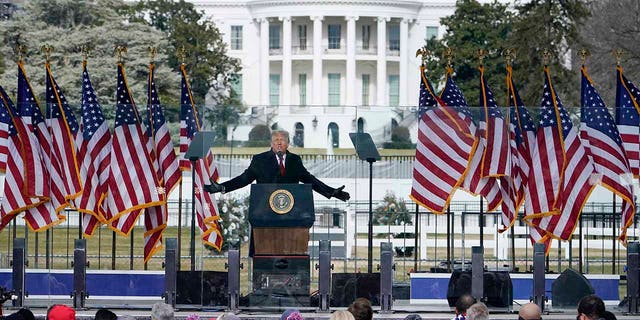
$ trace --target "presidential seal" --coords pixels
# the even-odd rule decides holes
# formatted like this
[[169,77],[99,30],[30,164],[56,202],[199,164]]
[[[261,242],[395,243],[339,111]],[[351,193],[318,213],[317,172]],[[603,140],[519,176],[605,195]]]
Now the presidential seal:
[[278,214],[285,214],[291,211],[293,207],[294,203],[294,199],[292,195],[289,191],[282,189],[278,189],[271,193],[269,200],[269,203],[272,210]]

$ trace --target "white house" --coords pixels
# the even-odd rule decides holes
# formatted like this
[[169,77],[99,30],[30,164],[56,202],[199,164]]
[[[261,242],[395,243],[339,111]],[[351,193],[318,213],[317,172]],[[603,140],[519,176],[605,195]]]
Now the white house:
[[245,140],[252,126],[248,118],[290,131],[294,137],[294,145],[319,148],[352,147],[348,134],[359,129],[371,133],[377,144],[389,139],[393,120],[398,124],[398,110],[404,107],[417,105],[419,85],[418,71],[420,60],[415,54],[428,38],[440,36],[444,31],[440,25],[440,18],[452,14],[455,9],[455,1],[374,0],[263,0],[241,1],[210,0],[192,2],[215,22],[228,46],[230,56],[240,59],[243,71],[230,77],[230,83],[241,96],[243,103],[250,107],[245,117],[246,122],[234,131],[234,140]]

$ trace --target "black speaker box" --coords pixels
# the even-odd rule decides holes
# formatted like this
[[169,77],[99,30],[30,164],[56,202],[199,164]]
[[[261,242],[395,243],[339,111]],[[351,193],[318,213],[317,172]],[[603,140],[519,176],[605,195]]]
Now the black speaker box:
[[580,299],[585,296],[595,293],[594,289],[590,283],[589,280],[577,271],[572,269],[567,269],[552,283],[552,307],[576,307]]
[[227,282],[228,276],[227,272],[211,271],[178,271],[176,285],[176,304],[181,305],[208,306],[228,306]]
[[[508,272],[496,271],[485,271],[483,275],[483,287],[485,302],[487,306],[501,308],[511,306],[513,302],[513,289],[511,280]],[[471,294],[471,270],[467,270],[463,271],[458,269],[453,272],[449,281],[447,293],[447,300],[450,307],[454,307],[459,297],[465,294]]]
[[375,307],[380,305],[380,273],[332,273],[331,288],[330,307],[347,307],[357,298],[367,298]]

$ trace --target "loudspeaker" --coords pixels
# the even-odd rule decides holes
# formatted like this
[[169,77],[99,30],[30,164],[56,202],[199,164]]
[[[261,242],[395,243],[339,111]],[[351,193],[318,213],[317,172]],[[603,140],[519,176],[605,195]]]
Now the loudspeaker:
[[226,307],[228,304],[228,299],[227,272],[211,271],[178,271],[176,276],[177,280],[176,293],[176,304],[184,305],[207,306],[221,306]]
[[330,305],[333,307],[347,307],[357,298],[367,298],[375,307],[380,305],[380,273],[332,273],[331,290],[331,294]]
[[202,271],[202,306],[228,306],[228,273],[219,271]]
[[[513,301],[513,289],[511,280],[508,272],[504,271],[485,271],[483,274],[483,280],[484,284],[483,289],[486,306],[504,308],[512,305]],[[463,271],[458,269],[453,272],[449,281],[447,293],[447,300],[450,307],[454,307],[456,302],[461,295],[466,294],[471,294],[471,290],[472,274],[470,270]]]
[[572,269],[567,269],[552,283],[552,307],[576,307],[582,297],[595,293],[594,289],[587,278],[585,277],[577,271]]
[[202,271],[177,271],[176,276],[176,304],[187,305],[202,305]]

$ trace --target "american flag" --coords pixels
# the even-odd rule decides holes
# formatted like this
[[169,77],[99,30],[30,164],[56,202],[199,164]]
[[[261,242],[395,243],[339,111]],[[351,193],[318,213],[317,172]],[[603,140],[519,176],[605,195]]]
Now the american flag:
[[7,110],[10,105],[13,109],[13,103],[12,103],[0,85],[0,97],[2,104],[0,111],[0,173],[6,173],[7,160],[9,153],[9,144],[10,132],[9,134],[10,127],[13,127],[13,121],[9,114]]
[[461,91],[453,79],[452,74],[453,70],[448,68],[445,86],[440,96],[444,103],[449,106],[453,107],[464,121],[469,131],[476,136],[476,147],[468,166],[467,172],[461,187],[465,190],[475,195],[480,195],[487,199],[487,211],[492,211],[498,207],[502,200],[502,195],[499,188],[498,179],[494,177],[482,177],[482,162],[486,144],[481,140],[482,134],[480,129],[478,131],[472,119],[471,111]]
[[440,214],[444,213],[456,188],[462,183],[464,175],[477,143],[474,132],[470,130],[469,118],[446,104],[435,94],[425,75],[426,70],[424,66],[420,66],[420,86],[419,109],[418,136],[413,172],[413,180],[410,196],[415,202],[433,212]]
[[[545,81],[541,112],[540,126],[537,137],[538,145],[538,159],[549,159],[549,161],[539,162],[540,166],[554,166],[555,162],[559,162],[558,171],[553,174],[558,176],[560,185],[557,195],[553,203],[553,214],[542,217],[539,222],[535,218],[533,223],[546,231],[548,236],[565,240],[570,239],[584,205],[594,186],[594,182],[592,178],[595,169],[584,148],[569,116],[552,86],[548,67],[545,67]],[[555,146],[559,146],[559,155],[551,153]],[[534,163],[531,171],[536,172],[537,163],[534,156]],[[541,141],[554,146],[540,144]],[[548,134],[541,139],[540,134]]]
[[[481,162],[480,177],[493,178],[494,181],[499,180],[498,186],[496,189],[499,195],[495,197],[501,201],[503,210],[506,202],[511,209],[516,204],[509,204],[509,193],[505,194],[504,190],[509,191],[511,176],[511,169],[509,141],[507,123],[502,113],[498,107],[493,94],[486,81],[484,73],[484,66],[479,67],[480,75],[480,117],[478,134],[480,138],[479,145],[484,145]],[[515,219],[514,209],[506,211],[502,210],[502,215],[503,227],[498,231],[504,231],[514,223]]]
[[[178,184],[181,179],[181,172],[179,166],[178,161],[156,89],[154,77],[155,64],[150,64],[150,70],[148,82],[148,93],[147,114],[148,122],[147,133],[149,140],[150,154],[158,170],[157,176],[161,178],[160,186],[165,193],[165,198]],[[166,226],[168,212],[166,202],[162,205],[147,208],[145,212],[145,232],[144,259],[145,263],[159,250],[162,248],[162,234]]]
[[[219,250],[222,248],[223,239],[219,222],[219,217],[216,200],[213,195],[207,192],[202,192],[204,185],[209,183],[218,179],[218,172],[213,160],[213,156],[210,151],[205,158],[197,160],[195,164],[195,181],[193,181],[195,189],[195,209],[199,227],[202,231],[202,238],[203,242]],[[181,101],[181,118],[180,129],[181,153],[186,152],[190,143],[197,132],[201,131],[200,121],[190,88],[185,65],[181,65],[182,82]]]
[[480,96],[480,113],[479,130],[480,142],[485,144],[485,148],[482,160],[482,177],[492,176],[510,176],[512,170],[508,165],[509,154],[508,141],[508,132],[505,119],[502,113],[498,107],[493,94],[486,81],[484,74],[484,68],[480,66],[480,85],[482,94]]
[[81,178],[84,183],[83,192],[77,202],[78,211],[83,213],[83,231],[85,235],[91,236],[98,225],[106,223],[106,208],[104,200],[108,192],[108,186],[111,140],[109,129],[88,73],[85,60],[83,64],[82,83],[82,126],[77,137],[78,152],[77,154]]
[[22,134],[26,135],[25,128],[20,129],[20,119],[12,102],[2,87],[0,85],[0,133],[4,138],[6,135],[6,151],[10,156],[6,158],[6,168],[4,182],[4,192],[0,206],[0,231],[4,228],[16,215],[37,203],[24,194],[26,190],[25,185],[26,168],[31,166],[27,162],[33,162],[34,158],[29,158],[32,154],[25,150],[30,147],[28,141],[23,141],[20,136]]
[[601,176],[601,184],[622,198],[621,219],[622,228],[619,239],[625,243],[627,227],[632,224],[635,210],[633,187],[633,176],[626,158],[622,140],[612,116],[595,88],[588,74],[585,65],[581,69],[582,79],[581,110],[581,119],[580,136],[585,143],[585,149],[593,161],[596,173]]
[[70,200],[77,198],[82,190],[82,183],[80,177],[78,164],[76,158],[77,149],[75,140],[79,129],[79,125],[62,91],[57,84],[51,72],[50,65],[47,61],[45,65],[46,73],[46,123],[50,133],[53,156],[57,158],[59,162],[63,191],[65,194],[65,199]]
[[41,162],[35,170],[40,176],[34,179],[35,195],[43,195],[49,201],[41,202],[36,206],[32,207],[27,210],[24,218],[29,228],[34,231],[41,231],[60,223],[66,218],[58,213],[67,206],[64,189],[64,183],[61,174],[59,159],[53,152],[51,143],[52,139],[43,115],[38,105],[24,68],[22,61],[20,61],[18,75],[18,111],[23,122],[33,136],[29,135],[32,146],[39,146],[32,149],[38,151],[40,157],[34,156]]
[[623,144],[626,156],[629,162],[633,174],[636,178],[640,176],[639,170],[640,164],[640,90],[624,76],[622,67],[617,66],[617,81],[615,115],[615,121],[618,127]]
[[106,219],[112,229],[122,235],[128,235],[143,209],[149,207],[160,205],[164,203],[164,198],[160,193],[157,172],[147,149],[147,138],[143,130],[134,100],[130,93],[126,79],[123,64],[117,63],[117,80],[115,125],[112,138],[111,149],[108,208]]
[[[512,67],[507,65],[507,76],[506,80],[509,104],[509,143],[510,153],[508,162],[510,167],[511,173],[510,177],[501,179],[501,188],[503,195],[502,211],[503,217],[515,221],[516,217],[525,198],[525,193],[529,170],[531,165],[530,146],[535,144],[536,127],[531,116],[522,102],[512,77]],[[529,200],[525,204],[530,205]]]

